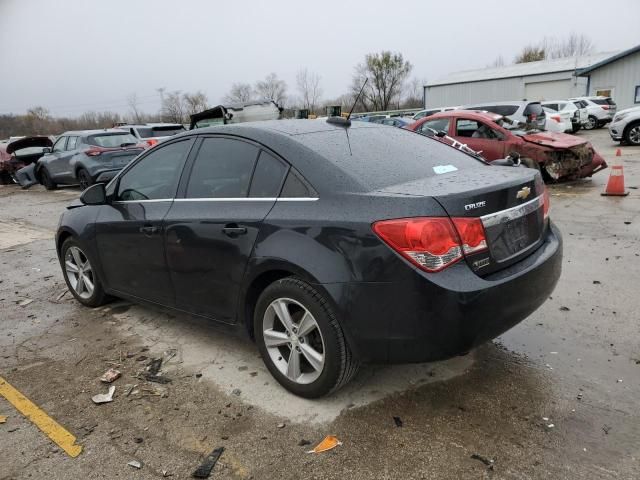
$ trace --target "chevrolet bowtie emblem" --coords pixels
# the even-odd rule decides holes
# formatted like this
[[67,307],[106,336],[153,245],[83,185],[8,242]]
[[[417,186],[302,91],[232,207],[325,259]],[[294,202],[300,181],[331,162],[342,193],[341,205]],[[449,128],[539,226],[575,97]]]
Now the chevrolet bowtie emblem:
[[516,198],[524,200],[525,199],[529,196],[531,192],[530,188],[525,186],[517,192]]

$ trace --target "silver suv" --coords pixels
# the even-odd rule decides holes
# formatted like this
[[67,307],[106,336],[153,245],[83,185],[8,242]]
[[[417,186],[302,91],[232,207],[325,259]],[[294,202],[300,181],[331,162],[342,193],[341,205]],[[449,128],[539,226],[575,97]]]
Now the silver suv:
[[512,120],[518,122],[534,124],[541,130],[545,130],[546,120],[546,115],[540,102],[536,101],[504,101],[502,102],[488,102],[462,106],[458,109],[486,111],[508,117]]
[[587,103],[588,120],[584,125],[584,129],[589,130],[596,128],[601,128],[612,120],[616,112],[617,106],[611,97],[597,96],[587,96],[583,97],[570,98],[571,101],[582,100]]
[[636,146],[640,145],[640,106],[639,106],[619,111],[614,117],[608,128],[611,138],[615,141],[619,141],[627,144]]

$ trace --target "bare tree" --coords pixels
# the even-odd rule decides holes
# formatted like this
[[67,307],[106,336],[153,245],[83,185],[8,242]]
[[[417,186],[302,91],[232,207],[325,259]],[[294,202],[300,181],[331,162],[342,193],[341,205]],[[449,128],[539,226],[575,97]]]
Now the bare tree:
[[233,83],[230,90],[223,99],[224,102],[233,103],[242,103],[250,101],[253,97],[253,90],[250,84],[246,83]]
[[499,55],[489,66],[489,67],[496,68],[505,66],[505,61],[502,55]]
[[405,89],[405,97],[402,103],[404,108],[418,108],[423,106],[423,101],[424,85],[426,84],[426,80],[421,80],[414,77],[407,85]]
[[314,114],[322,93],[320,85],[321,76],[315,72],[311,72],[306,68],[299,70],[296,77],[297,87],[301,97],[301,104],[303,108],[307,109]]
[[142,123],[140,110],[139,105],[139,101],[136,93],[134,92],[127,97],[127,103],[131,111],[134,123]]
[[593,53],[595,46],[589,37],[583,34],[579,34],[572,32],[564,39],[559,40],[552,38],[543,40],[546,45],[547,58],[563,58],[587,55]]
[[411,63],[404,60],[402,54],[383,51],[379,53],[365,55],[365,62],[357,65],[356,72],[353,77],[351,90],[356,96],[367,78],[369,80],[360,98],[359,102],[365,110],[372,111],[387,110],[392,103],[397,100],[401,93],[403,83],[408,76],[412,69]]
[[162,106],[162,114],[163,120],[176,123],[183,123],[185,119],[186,107],[183,97],[180,91],[172,91],[174,92],[169,92],[164,96]]
[[533,62],[543,60],[546,58],[546,51],[544,45],[526,45],[522,50],[516,57],[514,61],[515,64]]
[[191,94],[189,93],[184,93],[183,98],[187,114],[190,115],[200,112],[208,108],[208,100],[207,95],[200,91]]
[[278,78],[275,73],[272,73],[267,75],[264,80],[256,82],[255,89],[257,95],[262,98],[273,101],[283,108],[286,100],[287,85],[285,81]]

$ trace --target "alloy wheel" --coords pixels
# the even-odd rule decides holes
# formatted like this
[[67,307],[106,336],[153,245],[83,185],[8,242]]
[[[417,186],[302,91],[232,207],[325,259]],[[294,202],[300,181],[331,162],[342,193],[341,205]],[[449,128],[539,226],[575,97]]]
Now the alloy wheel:
[[88,299],[93,295],[95,286],[94,274],[90,262],[82,250],[76,246],[72,246],[66,251],[65,258],[65,270],[69,283],[76,294],[83,299]]
[[635,145],[640,145],[640,125],[638,125],[630,129],[628,136],[630,143],[631,143]]
[[597,120],[593,117],[589,117],[584,127],[587,130],[591,130],[595,128],[596,128],[597,122]]
[[289,298],[277,298],[267,307],[263,319],[263,338],[268,354],[278,370],[290,380],[299,384],[308,384],[314,382],[322,374],[325,363],[325,346],[320,328],[315,318],[301,303]]

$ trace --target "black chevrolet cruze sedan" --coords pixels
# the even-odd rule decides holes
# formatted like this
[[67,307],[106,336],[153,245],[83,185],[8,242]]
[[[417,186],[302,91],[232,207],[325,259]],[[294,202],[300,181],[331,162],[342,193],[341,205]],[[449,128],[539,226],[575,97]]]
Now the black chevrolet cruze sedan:
[[334,391],[352,379],[361,363],[425,362],[462,354],[516,325],[541,305],[553,290],[561,272],[562,243],[560,234],[548,218],[548,197],[539,171],[522,167],[494,166],[434,139],[396,128],[362,122],[341,125],[321,120],[281,120],[204,128],[173,137],[138,156],[107,185],[93,185],[63,213],[57,235],[57,251],[67,285],[79,303],[95,308],[114,296],[155,305],[224,323],[254,339],[270,372],[287,390],[304,397],[317,397]]

